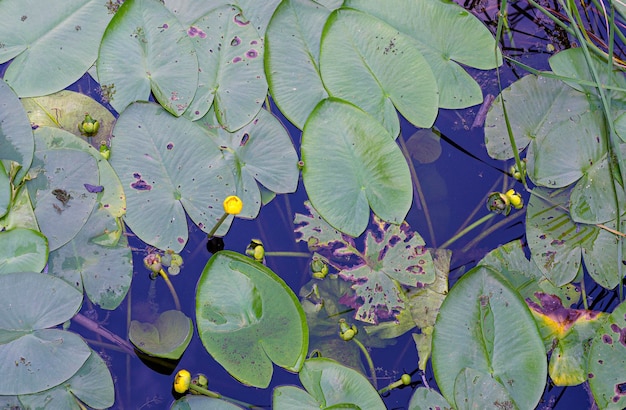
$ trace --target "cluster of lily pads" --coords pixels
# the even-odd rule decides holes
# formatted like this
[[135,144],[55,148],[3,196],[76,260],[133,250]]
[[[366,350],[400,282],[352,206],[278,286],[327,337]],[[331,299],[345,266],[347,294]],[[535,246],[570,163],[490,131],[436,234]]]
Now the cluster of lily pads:
[[[302,387],[276,386],[272,402],[276,409],[334,407],[385,408],[380,393],[413,383],[409,374],[377,392],[376,371],[366,347],[384,346],[402,334],[413,331],[422,375],[431,359],[439,392],[427,386],[416,388],[408,408],[535,407],[542,396],[548,375],[556,385],[576,385],[588,381],[596,401],[604,408],[622,408],[626,389],[624,332],[626,303],[609,313],[570,308],[581,296],[573,282],[584,283],[583,272],[606,289],[621,289],[622,273],[626,122],[626,81],[619,62],[586,44],[577,25],[565,26],[582,42],[580,48],[560,52],[550,59],[552,71],[527,75],[497,96],[484,123],[488,154],[500,160],[515,158],[518,178],[529,192],[526,237],[532,258],[528,261],[520,241],[498,247],[448,289],[450,251],[430,248],[404,221],[413,200],[413,182],[407,160],[396,140],[402,139],[399,113],[416,127],[431,128],[440,108],[459,109],[482,103],[482,89],[462,66],[488,71],[500,66],[503,58],[492,34],[477,18],[456,4],[442,1],[294,0],[203,2],[143,0],[72,0],[61,7],[42,0],[0,2],[0,63],[9,62],[0,85],[0,305],[0,371],[6,381],[0,388],[0,407],[108,408],[115,402],[113,381],[105,362],[69,327],[85,325],[126,351],[168,361],[174,368],[193,337],[194,322],[182,312],[170,276],[179,272],[189,233],[188,219],[209,237],[226,235],[235,217],[251,219],[277,194],[295,192],[300,175],[309,198],[308,215],[295,215],[296,231],[311,251],[311,280],[297,294],[262,262],[269,253],[254,240],[246,254],[219,250],[206,264],[196,288],[195,325],[205,350],[240,383],[261,388],[269,387],[275,365],[299,375]],[[147,270],[167,281],[178,309],[162,312],[154,323],[131,321],[127,341],[78,313],[85,300],[105,310],[117,309],[128,293],[133,276],[132,253],[125,236],[128,230],[155,249],[143,260]],[[182,369],[173,378],[174,392],[182,395],[171,408],[237,408],[248,404],[211,392],[205,376]],[[520,194],[511,190],[488,197],[489,210],[506,215],[525,206]],[[84,94],[62,91],[87,73],[99,84],[99,94],[117,115]],[[270,98],[287,119],[301,130],[300,159],[289,134],[271,110]],[[337,341],[352,352],[351,359],[332,355]],[[577,7],[570,2],[561,4],[574,22]],[[354,239],[366,231],[362,248]]]

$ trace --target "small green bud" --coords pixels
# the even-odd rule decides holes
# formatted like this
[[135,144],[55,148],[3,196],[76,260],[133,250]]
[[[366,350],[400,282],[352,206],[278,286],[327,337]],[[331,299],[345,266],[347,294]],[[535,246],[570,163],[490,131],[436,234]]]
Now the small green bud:
[[[206,389],[208,389],[208,380],[207,376],[201,373],[197,373],[191,381],[191,383],[199,387]],[[200,394],[193,391],[192,390],[192,394]]]
[[110,157],[110,149],[106,143],[105,141],[102,141],[100,145],[99,150],[100,153],[107,161]]
[[511,205],[508,197],[500,192],[494,192],[489,195],[487,202],[487,208],[492,212],[499,214],[504,212],[504,215],[508,215],[510,211]]
[[405,373],[401,376],[401,380],[403,385],[410,385],[411,381],[411,377],[410,375]]
[[258,239],[252,239],[250,243],[246,249],[246,255],[250,256],[255,260],[259,262],[263,262],[264,257],[265,253],[264,247],[262,241]]
[[159,254],[155,253],[151,253],[144,258],[144,266],[152,272],[152,273],[157,274],[160,272],[162,268],[161,257]]
[[354,324],[350,326],[345,320],[346,319],[340,319],[339,321],[340,331],[340,335],[341,339],[345,341],[349,341],[353,339],[356,334],[358,333],[358,329]]
[[318,257],[314,257],[311,263],[311,268],[312,276],[317,279],[324,279],[328,273],[328,267],[326,263],[324,263],[324,261]]
[[100,125],[99,121],[94,119],[86,112],[84,121],[78,125],[79,131],[84,135],[90,137],[94,136],[98,132]]

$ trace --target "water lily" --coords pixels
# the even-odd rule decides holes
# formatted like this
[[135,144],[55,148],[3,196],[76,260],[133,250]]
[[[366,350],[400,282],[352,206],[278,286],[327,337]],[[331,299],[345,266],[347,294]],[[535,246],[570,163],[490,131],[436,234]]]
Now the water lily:
[[186,393],[189,388],[191,384],[191,375],[189,371],[183,369],[178,371],[175,377],[174,382],[174,389],[177,393],[181,394]]
[[225,212],[230,215],[236,215],[240,213],[243,207],[243,202],[237,195],[232,195],[225,198],[223,205]]

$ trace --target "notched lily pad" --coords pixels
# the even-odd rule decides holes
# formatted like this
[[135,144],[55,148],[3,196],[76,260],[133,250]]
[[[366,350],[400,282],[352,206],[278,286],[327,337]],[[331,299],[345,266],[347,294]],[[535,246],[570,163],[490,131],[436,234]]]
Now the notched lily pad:
[[132,320],[129,331],[129,339],[137,349],[146,354],[152,356],[174,360],[178,360],[182,355],[189,344],[193,334],[193,322],[183,313],[176,310],[170,310],[160,314],[158,318],[154,324]]
[[300,370],[308,348],[308,329],[304,312],[297,298],[286,284],[268,268],[238,253],[227,251],[220,251],[213,255],[205,267],[198,282],[196,294],[196,320],[201,340],[207,351],[234,377],[242,383],[263,388],[268,386],[273,372],[273,363],[295,373]]

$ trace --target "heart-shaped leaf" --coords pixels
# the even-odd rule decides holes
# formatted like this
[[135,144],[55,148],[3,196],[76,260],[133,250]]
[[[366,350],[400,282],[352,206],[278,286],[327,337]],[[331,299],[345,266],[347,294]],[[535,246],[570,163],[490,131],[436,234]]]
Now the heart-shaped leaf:
[[198,62],[194,49],[187,31],[170,11],[161,2],[152,0],[130,0],[124,2],[119,8],[106,30],[103,37],[97,62],[98,77],[100,84],[108,88],[111,94],[110,103],[120,114],[131,102],[149,99],[151,89],[157,101],[174,116],[179,116],[186,111],[195,95],[198,83]]
[[302,139],[303,181],[312,204],[322,217],[335,228],[354,237],[359,236],[365,229],[369,220],[370,208],[383,220],[393,223],[402,223],[412,203],[412,183],[407,163],[401,151],[389,133],[372,117],[358,108],[344,101],[331,98],[320,103],[310,116],[304,128]]
[[45,0],[3,0],[0,5],[0,13],[3,17],[3,23],[0,28],[0,64],[15,57],[6,72],[4,78],[21,97],[39,96],[56,92],[70,85],[80,78],[95,61],[102,35],[112,16],[101,0],[70,0],[57,4],[53,4]]
[[[134,103],[121,114],[115,126],[110,163],[118,175],[127,194],[127,206],[125,222],[143,241],[160,249],[171,249],[178,253],[187,242],[188,231],[185,213],[205,232],[209,232],[224,212],[222,202],[227,196],[235,194],[235,185],[232,173],[220,150],[201,128],[184,117],[177,118],[170,115],[158,105],[149,103]],[[225,234],[232,218],[217,232]]]
[[433,125],[438,111],[438,87],[430,66],[416,46],[414,40],[382,21],[365,13],[350,9],[340,9],[334,11],[328,19],[322,38],[320,58],[320,66],[323,82],[330,95],[353,103],[379,120],[394,138],[398,135],[399,123],[394,107],[408,120],[418,127],[427,128]]
[[451,109],[468,107],[482,102],[482,92],[479,85],[465,70],[461,65],[483,69],[492,69],[502,64],[502,57],[492,34],[480,20],[454,2],[450,1],[431,1],[395,0],[387,1],[385,7],[381,7],[378,3],[367,0],[349,0],[344,2],[344,6],[358,9],[379,18],[413,39],[415,44],[429,64],[437,80],[439,91],[439,107]]
[[39,272],[45,267],[47,261],[48,251],[47,240],[41,233],[30,229],[16,228],[16,229],[0,232],[0,274],[12,272],[24,272],[28,271]]
[[267,93],[267,85],[263,63],[263,40],[251,25],[243,21],[241,10],[231,5],[218,7],[192,23],[187,32],[197,52],[199,65],[199,86],[195,99],[186,115],[194,120],[204,116],[212,103],[220,124],[230,131],[236,131],[253,120],[261,108]]
[[[503,387],[517,408],[534,408],[543,393],[547,372],[544,346],[533,319],[524,302],[499,274],[487,267],[477,267],[467,273],[454,285],[441,306],[433,334],[432,364],[437,382],[443,396],[450,402],[461,406],[463,396],[472,400],[473,393],[466,389],[462,394],[459,386],[455,386],[460,373],[471,369]],[[482,408],[481,401],[477,401],[477,407]]]
[[196,320],[201,340],[206,349],[231,375],[244,384],[265,388],[269,385],[273,371],[273,363],[290,371],[296,372],[300,370],[308,348],[308,329],[304,312],[297,298],[286,284],[267,267],[244,256],[230,251],[220,251],[211,258],[205,267],[198,282],[196,293]]
[[135,320],[131,321],[129,332],[129,339],[137,349],[148,355],[163,358],[174,360],[178,360],[182,355],[189,344],[193,333],[193,322],[183,313],[176,310],[171,310],[161,313],[155,323],[145,323]]
[[82,301],[82,294],[65,282],[53,276],[39,273],[23,272],[0,275],[0,309],[3,313],[0,317],[0,371],[6,378],[0,385],[0,395],[31,394],[51,388],[67,380],[78,371],[92,353],[81,337],[72,333],[55,329],[45,329],[64,322],[72,317],[78,310]]

